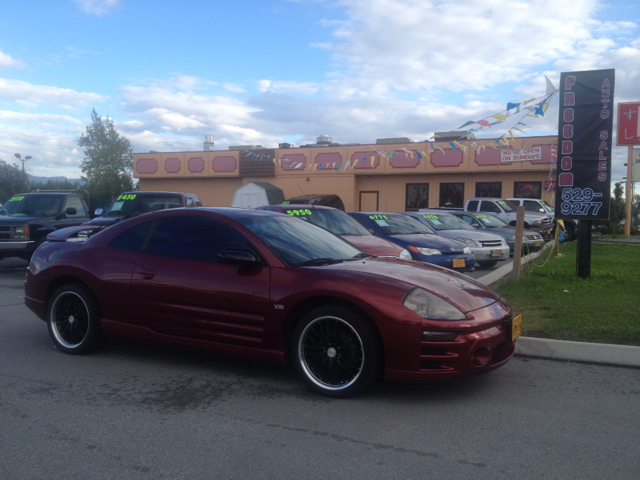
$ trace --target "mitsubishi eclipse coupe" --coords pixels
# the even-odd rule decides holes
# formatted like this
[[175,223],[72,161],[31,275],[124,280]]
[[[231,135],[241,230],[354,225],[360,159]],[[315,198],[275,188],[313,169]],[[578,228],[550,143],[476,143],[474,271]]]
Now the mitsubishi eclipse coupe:
[[289,216],[266,211],[213,208],[169,209],[135,217],[98,231],[82,243],[65,241],[87,225],[54,231],[34,253],[25,277],[25,304],[46,323],[54,345],[65,354],[83,354],[99,349],[106,337],[124,336],[284,364],[291,363],[309,388],[320,394],[336,398],[351,396],[364,390],[381,378],[422,382],[456,378],[489,372],[505,364],[512,357],[521,322],[501,297],[475,280],[437,266],[396,259],[375,259],[324,229]]

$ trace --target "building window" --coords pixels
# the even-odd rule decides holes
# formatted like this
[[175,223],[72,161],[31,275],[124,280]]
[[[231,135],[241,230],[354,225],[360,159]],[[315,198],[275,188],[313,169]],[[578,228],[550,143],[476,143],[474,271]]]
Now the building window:
[[464,208],[464,183],[440,183],[440,198],[439,205],[440,207],[459,208]]
[[514,198],[532,198],[541,199],[541,194],[542,182],[514,182]]
[[406,184],[406,196],[405,211],[416,211],[422,208],[428,208],[429,184]]
[[476,197],[487,197],[502,198],[502,182],[476,182]]

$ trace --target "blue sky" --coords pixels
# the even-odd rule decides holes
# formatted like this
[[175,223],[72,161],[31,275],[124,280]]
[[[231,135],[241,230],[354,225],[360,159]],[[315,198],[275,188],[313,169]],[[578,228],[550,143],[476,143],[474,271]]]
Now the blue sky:
[[[561,72],[616,68],[615,102],[640,101],[640,1],[622,0],[610,3],[594,0],[447,0],[256,0],[159,2],[147,0],[0,0],[0,159],[13,163],[15,152],[34,157],[24,165],[31,175],[79,177],[83,152],[76,143],[90,121],[91,110],[114,119],[118,131],[132,142],[134,152],[201,150],[204,135],[214,135],[217,150],[233,145],[256,144],[271,148],[284,141],[297,144],[314,143],[317,135],[328,134],[338,143],[372,143],[377,138],[404,136],[416,141],[504,110],[507,103],[545,94],[545,74],[557,87]],[[544,117],[530,121],[528,135],[557,134],[557,98]],[[613,182],[626,175],[626,147],[614,148]]]

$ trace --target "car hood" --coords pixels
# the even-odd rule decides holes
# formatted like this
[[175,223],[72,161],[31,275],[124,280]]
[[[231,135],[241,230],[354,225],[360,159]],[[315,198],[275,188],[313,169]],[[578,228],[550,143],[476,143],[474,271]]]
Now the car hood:
[[0,214],[0,223],[5,224],[17,225],[22,224],[46,217],[50,217],[47,215],[24,215],[6,214],[2,213],[4,214]]
[[470,277],[442,268],[418,262],[407,262],[389,259],[366,259],[368,260],[346,262],[321,268],[339,269],[345,271],[355,271],[396,281],[401,281],[411,286],[422,288],[447,300],[454,304],[465,313],[482,308],[497,302],[502,299],[495,292]]
[[501,241],[501,236],[497,234],[493,234],[488,231],[480,231],[465,229],[451,229],[449,230],[441,230],[437,232],[440,234],[452,238],[459,238],[457,237],[467,238],[479,241]]
[[342,238],[369,254],[373,255],[398,257],[403,248],[395,244],[381,238],[371,235],[364,236],[348,235],[341,235]]
[[446,252],[462,251],[467,246],[459,242],[439,235],[431,234],[405,234],[403,235],[390,235],[389,239],[396,239],[406,243],[417,247],[434,248]]
[[109,225],[115,222],[118,218],[119,217],[97,217],[87,222],[86,223],[86,224],[91,225],[96,225],[100,226]]

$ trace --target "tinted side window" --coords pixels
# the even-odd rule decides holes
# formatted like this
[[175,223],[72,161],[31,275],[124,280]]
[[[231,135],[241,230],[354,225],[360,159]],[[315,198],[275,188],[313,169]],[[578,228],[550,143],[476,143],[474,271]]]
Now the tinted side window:
[[482,201],[480,205],[480,211],[494,213],[501,213],[501,211],[499,207],[493,202],[487,201]]
[[75,196],[71,196],[67,198],[64,208],[65,211],[68,207],[76,208],[76,215],[67,215],[67,217],[81,217],[88,216],[83,203],[79,197]]
[[109,247],[133,251],[140,251],[142,248],[149,232],[152,222],[148,222],[132,228],[122,233],[116,237],[110,242]]
[[472,211],[478,211],[478,201],[474,200],[473,201],[469,201],[468,204],[467,210]]
[[358,215],[355,215],[351,217],[353,218],[364,227],[367,229],[373,230],[373,228],[371,225],[369,220],[365,218]]
[[217,254],[224,250],[245,250],[249,248],[246,238],[241,234],[231,227],[220,221],[206,217],[193,215],[188,216],[183,215],[159,219],[155,224],[144,252],[153,254],[198,261],[217,263]]

